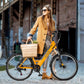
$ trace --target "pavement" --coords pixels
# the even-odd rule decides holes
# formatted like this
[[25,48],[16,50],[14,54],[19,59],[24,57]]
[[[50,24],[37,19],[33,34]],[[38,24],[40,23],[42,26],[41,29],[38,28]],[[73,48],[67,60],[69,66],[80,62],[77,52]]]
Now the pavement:
[[[84,84],[84,63],[78,63],[79,66],[78,71],[75,77],[67,81],[53,80],[42,80],[40,76],[38,76],[38,73],[34,72],[32,74],[29,78],[23,81],[17,81],[10,78],[6,72],[6,70],[4,71],[0,71],[0,84]],[[6,59],[2,58],[4,59],[0,59],[0,65],[5,65],[6,61]],[[50,71],[48,70],[49,71],[48,74],[50,74]]]
[[6,65],[6,60],[8,59],[4,58],[1,58],[0,61],[0,66]]

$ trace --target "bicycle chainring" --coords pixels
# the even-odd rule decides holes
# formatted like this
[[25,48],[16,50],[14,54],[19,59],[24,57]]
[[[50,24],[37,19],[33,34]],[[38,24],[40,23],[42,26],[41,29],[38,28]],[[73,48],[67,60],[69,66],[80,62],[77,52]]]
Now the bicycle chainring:
[[35,72],[39,72],[40,70],[40,66],[39,65],[35,65],[34,68],[34,69]]

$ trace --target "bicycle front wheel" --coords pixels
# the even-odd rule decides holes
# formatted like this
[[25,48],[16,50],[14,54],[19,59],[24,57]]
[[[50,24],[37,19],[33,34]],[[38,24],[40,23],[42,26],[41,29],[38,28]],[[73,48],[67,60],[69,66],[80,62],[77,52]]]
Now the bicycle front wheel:
[[29,69],[19,68],[19,66],[22,62],[24,59],[21,54],[17,55],[17,54],[10,57],[9,58],[7,61],[6,66],[6,70],[8,75],[13,79],[19,81],[25,80],[26,79],[32,74],[33,70],[33,63],[31,59],[27,58],[26,60],[22,65],[22,67],[32,67]]
[[62,54],[59,56],[54,56],[52,59],[50,66],[52,74],[58,79],[61,80],[68,80],[74,77],[76,74],[78,70],[78,64],[76,59],[72,56],[68,54]]

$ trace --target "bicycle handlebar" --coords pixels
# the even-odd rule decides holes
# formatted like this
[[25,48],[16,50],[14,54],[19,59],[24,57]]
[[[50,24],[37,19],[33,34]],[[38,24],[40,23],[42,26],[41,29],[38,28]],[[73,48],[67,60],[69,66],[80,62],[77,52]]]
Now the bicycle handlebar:
[[56,43],[58,44],[60,40],[61,36],[61,33],[57,31],[53,31],[55,32],[52,32],[53,37],[55,37],[56,32],[57,33],[58,39]]

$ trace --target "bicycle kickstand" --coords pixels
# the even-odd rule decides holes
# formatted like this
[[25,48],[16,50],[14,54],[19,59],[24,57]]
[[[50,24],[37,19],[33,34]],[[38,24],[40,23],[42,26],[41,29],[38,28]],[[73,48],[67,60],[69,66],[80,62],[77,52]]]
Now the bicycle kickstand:
[[37,72],[40,74],[37,76],[41,76],[43,75],[39,72],[41,71]]

